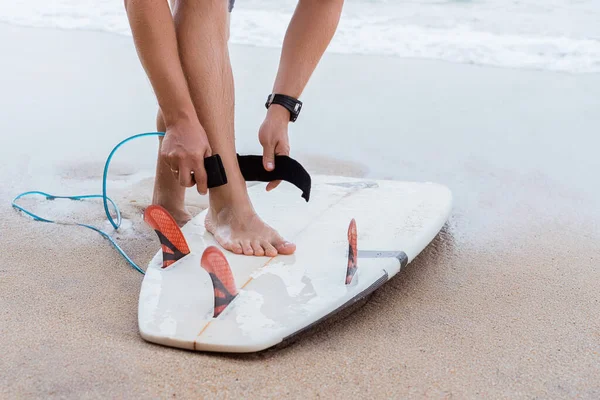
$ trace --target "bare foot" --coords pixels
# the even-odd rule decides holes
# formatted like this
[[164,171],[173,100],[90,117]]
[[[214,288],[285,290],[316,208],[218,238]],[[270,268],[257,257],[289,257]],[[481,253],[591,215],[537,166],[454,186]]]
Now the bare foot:
[[235,196],[226,196],[231,188],[224,187],[222,191],[211,189],[210,196],[211,203],[205,219],[205,228],[214,236],[218,243],[226,249],[237,254],[274,257],[278,254],[290,255],[294,253],[296,246],[282,238],[277,231],[261,220],[254,210],[246,193],[245,185],[240,189],[245,196],[239,196],[240,192]]
[[187,210],[184,204],[185,187],[176,187],[175,190],[166,190],[161,185],[160,179],[156,179],[152,202],[152,204],[159,205],[167,210],[181,228],[184,225],[192,219],[192,215]]
[[185,196],[185,187],[180,186],[178,181],[176,181],[170,171],[166,173],[160,169],[165,169],[159,165],[155,181],[152,204],[159,205],[167,210],[175,220],[180,227],[186,224],[193,217],[186,209],[184,204]]
[[153,199],[152,204],[159,205],[167,210],[171,215],[179,226],[181,227],[192,219],[192,215],[186,209],[182,204],[177,204],[167,198],[168,199],[161,198],[161,196],[157,196],[156,191]]

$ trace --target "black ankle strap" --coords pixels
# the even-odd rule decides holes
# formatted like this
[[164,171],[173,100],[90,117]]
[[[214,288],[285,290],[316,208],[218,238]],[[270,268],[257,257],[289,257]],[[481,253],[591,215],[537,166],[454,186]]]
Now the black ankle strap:
[[213,188],[221,186],[227,184],[227,179],[223,164],[219,154],[214,155],[209,157],[204,158],[204,164],[207,175],[207,184],[208,188]]
[[[242,175],[246,181],[256,181],[267,182],[279,180],[284,180],[293,184],[302,191],[302,197],[308,202],[310,197],[311,185],[311,177],[301,164],[288,156],[275,156],[275,169],[272,171],[265,171],[262,160],[262,156],[254,155],[250,155],[240,156],[238,153],[238,161]],[[208,179],[208,187],[212,188],[221,186],[227,183],[227,179],[220,155],[217,154],[207,158],[206,157],[204,162]]]

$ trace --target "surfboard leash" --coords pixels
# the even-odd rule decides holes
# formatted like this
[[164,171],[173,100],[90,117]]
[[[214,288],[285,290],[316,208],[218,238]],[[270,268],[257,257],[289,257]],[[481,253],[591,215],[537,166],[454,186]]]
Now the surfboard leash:
[[[96,194],[65,196],[58,196],[40,191],[30,191],[19,194],[11,202],[12,207],[31,217],[36,221],[71,226],[78,226],[90,229],[98,233],[109,241],[121,256],[136,270],[142,274],[145,274],[144,270],[133,261],[111,236],[110,234],[92,225],[82,223],[57,221],[42,217],[16,203],[17,201],[25,197],[36,196],[43,196],[46,200],[65,199],[76,201],[80,201],[88,199],[102,199],[106,217],[115,230],[119,228],[122,222],[121,212],[117,205],[107,194],[107,179],[110,164],[114,155],[119,148],[126,143],[135,139],[151,136],[164,136],[165,132],[148,132],[131,136],[123,140],[114,147],[107,158],[104,168],[102,182],[102,194]],[[115,216],[113,217],[109,209],[109,202],[113,209]]]

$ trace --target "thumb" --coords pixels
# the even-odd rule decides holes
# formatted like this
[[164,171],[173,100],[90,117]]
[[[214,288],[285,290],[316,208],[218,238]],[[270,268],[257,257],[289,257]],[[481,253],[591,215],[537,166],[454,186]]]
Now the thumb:
[[268,171],[272,171],[275,167],[275,150],[274,146],[264,146],[263,151],[263,164],[264,168]]

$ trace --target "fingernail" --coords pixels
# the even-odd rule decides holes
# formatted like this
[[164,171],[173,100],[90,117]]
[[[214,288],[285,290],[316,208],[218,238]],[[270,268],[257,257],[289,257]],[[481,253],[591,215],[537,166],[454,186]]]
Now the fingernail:
[[267,165],[267,169],[272,169],[274,168],[274,164],[272,162],[268,162]]

